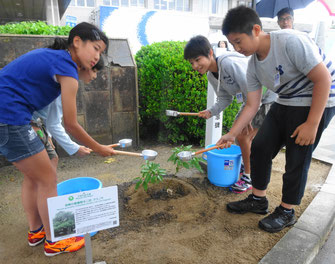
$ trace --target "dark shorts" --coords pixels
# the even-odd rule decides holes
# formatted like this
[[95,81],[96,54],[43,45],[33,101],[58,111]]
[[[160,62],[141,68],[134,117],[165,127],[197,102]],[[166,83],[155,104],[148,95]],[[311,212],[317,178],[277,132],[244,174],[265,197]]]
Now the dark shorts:
[[[251,123],[253,127],[254,128],[259,129],[261,126],[264,120],[266,115],[269,111],[272,104],[273,103],[268,103],[270,104],[262,104],[261,106],[254,117]],[[243,107],[241,107],[241,108],[237,115],[236,114],[236,119],[238,118],[243,109]]]
[[44,146],[50,159],[50,160],[58,156],[54,148],[50,142],[51,138],[50,138],[44,125],[41,121],[31,121],[31,124]]
[[24,159],[34,155],[44,150],[44,147],[36,133],[30,125],[14,126],[0,123],[0,153],[6,157],[9,162],[16,162]]
[[252,126],[255,128],[259,129],[261,126],[264,120],[266,115],[269,111],[271,106],[271,102],[270,104],[262,104],[260,108],[256,114],[252,121]]

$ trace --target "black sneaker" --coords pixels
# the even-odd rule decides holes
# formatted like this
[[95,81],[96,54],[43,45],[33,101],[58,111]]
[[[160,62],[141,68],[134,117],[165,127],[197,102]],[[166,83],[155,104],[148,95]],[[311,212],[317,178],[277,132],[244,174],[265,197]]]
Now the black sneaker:
[[293,208],[291,212],[286,212],[282,209],[280,207],[276,207],[275,211],[271,214],[259,221],[259,227],[264,230],[271,233],[278,232],[287,227],[294,225],[296,222],[295,213]]
[[227,204],[227,210],[231,213],[236,213],[241,214],[249,212],[260,214],[267,214],[268,212],[268,201],[266,197],[261,198],[257,200],[253,198],[253,194],[251,194],[245,199],[240,201],[232,202]]

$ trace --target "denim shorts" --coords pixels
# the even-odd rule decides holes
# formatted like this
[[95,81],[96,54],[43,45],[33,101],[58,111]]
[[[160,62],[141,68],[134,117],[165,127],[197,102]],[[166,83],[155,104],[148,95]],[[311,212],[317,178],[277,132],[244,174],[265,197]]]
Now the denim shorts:
[[9,162],[15,162],[27,158],[40,152],[44,150],[44,146],[34,130],[29,124],[20,126],[9,125],[0,123],[0,153],[6,157]]

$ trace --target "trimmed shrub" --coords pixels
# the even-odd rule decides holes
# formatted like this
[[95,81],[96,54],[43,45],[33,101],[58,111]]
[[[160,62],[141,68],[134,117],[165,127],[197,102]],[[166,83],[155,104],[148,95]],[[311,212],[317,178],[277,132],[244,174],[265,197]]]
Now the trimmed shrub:
[[[183,58],[183,52],[186,42],[172,41],[163,41],[165,42],[156,43],[142,47],[137,53],[135,57],[138,69],[140,129],[140,138],[156,140],[160,142],[195,144],[203,145],[205,137],[205,120],[201,118],[184,116],[174,117],[166,116],[165,110],[175,110],[179,112],[197,112],[206,109],[207,95],[207,75],[201,75],[192,69],[191,64]],[[223,121],[224,131],[230,128],[235,118],[239,106],[235,101],[225,110]]]
[[175,143],[184,142],[197,142],[204,137],[205,120],[192,117],[172,117],[166,116],[165,110],[169,109],[181,112],[197,112],[204,109],[206,102],[206,96],[207,76],[203,76],[192,70],[190,63],[183,59],[183,50],[186,42],[166,41],[145,46],[138,51],[135,57],[138,69],[140,115],[141,137],[147,137],[151,138],[157,136],[158,141],[163,142],[171,142]]
[[25,22],[15,23],[8,23],[4,25],[0,25],[0,34],[21,34],[42,35],[61,35],[68,36],[69,33],[72,28],[73,27],[67,26],[59,26],[47,25],[45,22],[41,21],[34,22],[28,21],[29,22],[23,21]]

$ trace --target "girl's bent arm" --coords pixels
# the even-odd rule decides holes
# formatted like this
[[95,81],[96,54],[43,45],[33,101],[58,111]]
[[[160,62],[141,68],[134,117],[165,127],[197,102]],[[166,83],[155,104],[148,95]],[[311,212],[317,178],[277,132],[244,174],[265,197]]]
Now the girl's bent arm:
[[64,125],[67,131],[79,141],[86,146],[103,156],[108,156],[114,154],[113,148],[108,146],[102,145],[95,141],[80,125],[77,120],[76,96],[78,88],[78,81],[72,77],[62,76],[57,75],[57,79],[61,86],[61,93],[63,112]]

